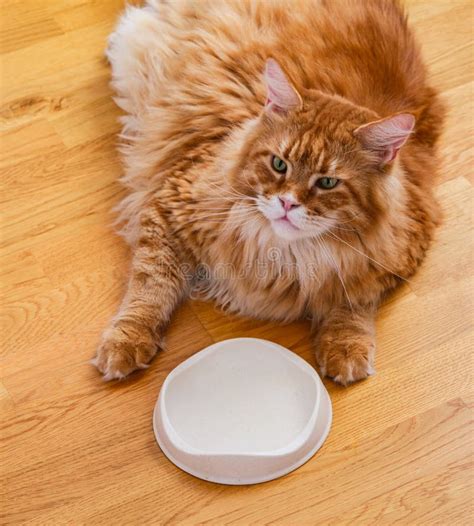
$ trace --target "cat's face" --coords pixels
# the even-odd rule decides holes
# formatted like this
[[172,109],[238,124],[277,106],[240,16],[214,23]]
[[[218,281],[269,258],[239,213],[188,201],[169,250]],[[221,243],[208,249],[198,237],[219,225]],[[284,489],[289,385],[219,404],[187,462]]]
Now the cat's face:
[[[389,121],[380,121],[364,126],[374,115],[339,99],[317,94],[299,107],[299,95],[292,95],[289,83],[280,105],[289,104],[285,109],[273,102],[279,95],[270,90],[271,100],[249,138],[244,153],[244,160],[236,182],[240,192],[252,197],[255,203],[248,205],[257,209],[277,236],[290,241],[305,238],[316,238],[329,231],[337,234],[349,229],[360,230],[377,222],[386,207],[386,200],[391,198],[385,187],[391,162],[413,127],[412,116],[399,116]],[[277,88],[282,88],[281,78]]]
[[351,143],[341,143],[342,136],[334,137],[332,142],[319,126],[306,127],[303,122],[296,122],[305,119],[304,115],[297,114],[290,116],[271,115],[263,117],[258,140],[253,140],[248,156],[248,161],[242,173],[244,184],[256,200],[254,204],[267,221],[269,226],[279,237],[289,240],[318,236],[330,229],[341,228],[366,211],[370,211],[370,216],[378,205],[371,199],[373,193],[369,187],[370,181],[357,172],[356,157],[347,153],[351,148]]

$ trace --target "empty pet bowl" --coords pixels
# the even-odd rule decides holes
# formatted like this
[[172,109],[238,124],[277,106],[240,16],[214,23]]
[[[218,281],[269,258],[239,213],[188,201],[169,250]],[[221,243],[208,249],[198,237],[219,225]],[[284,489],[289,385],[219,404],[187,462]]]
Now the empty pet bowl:
[[259,483],[282,476],[295,469],[311,458],[324,442],[331,425],[331,404],[327,391],[313,368],[302,359],[278,344],[254,338],[236,338],[217,343],[199,352],[175,368],[166,378],[154,411],[154,432],[162,451],[176,466],[197,477],[214,482],[233,485]]

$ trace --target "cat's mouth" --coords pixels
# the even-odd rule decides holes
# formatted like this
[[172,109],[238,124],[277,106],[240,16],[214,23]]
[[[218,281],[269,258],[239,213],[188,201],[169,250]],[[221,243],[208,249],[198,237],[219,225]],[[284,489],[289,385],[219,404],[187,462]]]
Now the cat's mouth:
[[299,227],[295,225],[291,219],[286,215],[276,219],[271,220],[271,225],[273,230],[278,236],[288,240],[292,240],[301,237],[302,231]]
[[287,215],[284,216],[277,219],[273,220],[275,223],[292,229],[299,230],[299,229],[291,220]]

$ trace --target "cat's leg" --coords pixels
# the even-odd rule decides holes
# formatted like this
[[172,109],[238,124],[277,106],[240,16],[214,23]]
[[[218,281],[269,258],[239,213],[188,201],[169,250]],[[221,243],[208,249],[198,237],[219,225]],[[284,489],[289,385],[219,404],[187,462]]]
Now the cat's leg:
[[104,374],[105,379],[123,378],[134,370],[145,368],[160,347],[163,332],[175,308],[187,291],[187,279],[180,265],[180,260],[166,225],[154,208],[142,215],[132,263],[132,267],[128,287],[119,312],[105,331],[96,356],[91,362]]
[[330,377],[335,381],[344,385],[363,379],[375,372],[373,367],[375,352],[375,337],[374,312],[343,307],[333,309],[320,325],[316,338],[316,357],[322,375]]

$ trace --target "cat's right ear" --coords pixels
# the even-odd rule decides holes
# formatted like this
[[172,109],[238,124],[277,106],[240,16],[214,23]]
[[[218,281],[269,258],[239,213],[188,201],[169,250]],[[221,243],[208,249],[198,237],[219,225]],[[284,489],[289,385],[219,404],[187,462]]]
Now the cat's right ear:
[[284,113],[290,110],[298,108],[302,106],[302,100],[300,95],[288,79],[278,63],[274,59],[270,58],[266,61],[264,76],[267,88],[267,98],[265,108],[268,111],[274,111]]

